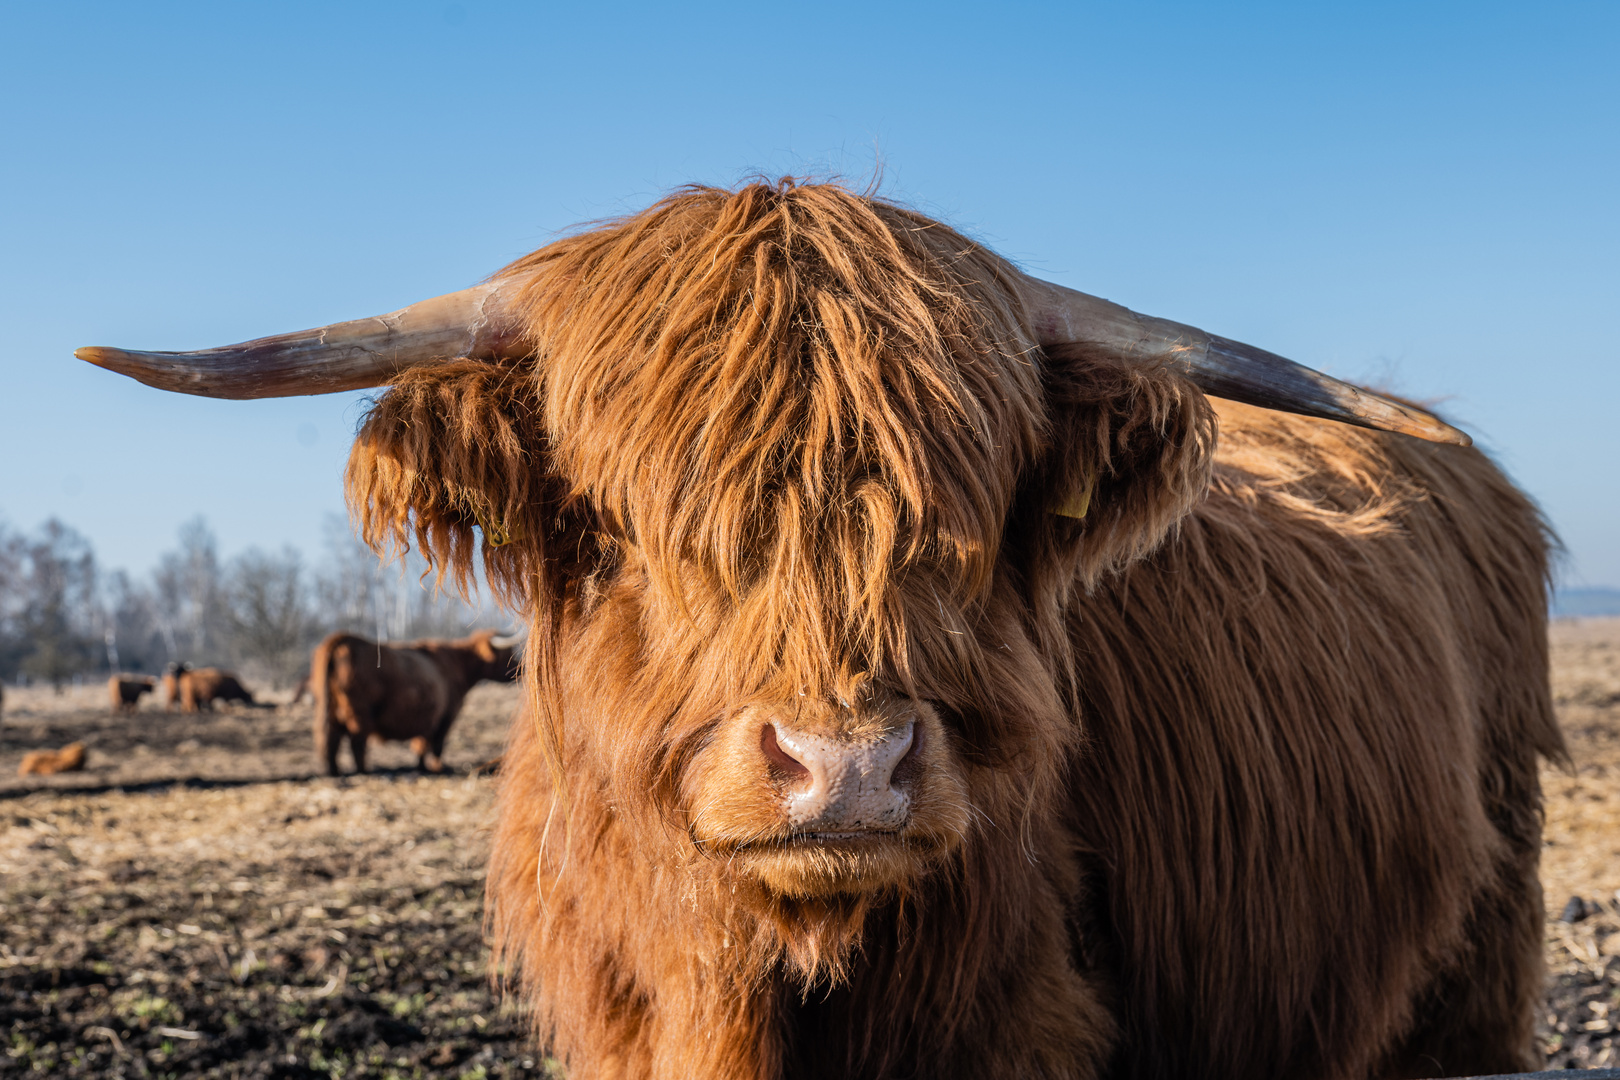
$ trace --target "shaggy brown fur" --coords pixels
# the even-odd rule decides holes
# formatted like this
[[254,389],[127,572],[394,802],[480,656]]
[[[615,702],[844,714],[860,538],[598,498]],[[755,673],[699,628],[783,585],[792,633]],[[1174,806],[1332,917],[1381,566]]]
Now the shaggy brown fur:
[[317,756],[331,776],[339,774],[338,753],[346,737],[357,772],[366,772],[366,746],[369,739],[408,740],[421,768],[441,772],[444,741],[470,689],[483,679],[509,682],[517,677],[517,664],[513,648],[493,646],[494,630],[481,630],[460,641],[428,640],[384,646],[342,631],[328,636],[312,653],[310,681],[315,701],[315,742]]
[[83,743],[75,742],[56,750],[44,750],[32,751],[24,755],[18,770],[19,776],[38,775],[48,775],[81,770],[85,767],[86,749]]
[[1210,498],[1184,522],[1178,539],[1070,613],[1089,750],[1074,761],[1074,828],[1099,901],[1091,954],[1119,979],[1125,1076],[1267,1076],[1468,1075],[1535,1067],[1530,1024],[1540,982],[1539,795],[1535,758],[1564,754],[1546,684],[1545,533],[1533,509],[1479,453],[1223,404],[1221,451]]
[[147,676],[128,676],[112,675],[108,682],[110,711],[116,713],[136,710],[140,696],[154,691],[157,685],[157,679]]
[[[786,184],[682,191],[643,213],[553,244],[503,271],[523,288],[535,358],[501,366],[463,361],[404,375],[371,411],[350,461],[349,492],[367,539],[380,546],[416,541],[441,572],[466,582],[481,529],[489,579],[530,614],[529,709],[505,757],[489,902],[501,962],[518,967],[538,1028],[577,1077],[1396,1076],[1527,1067],[1538,926],[1536,756],[1561,753],[1547,695],[1543,590],[1547,537],[1534,510],[1479,453],[1223,405],[1220,454],[1213,406],[1178,376],[1035,347],[1003,261],[934,221],[836,187]],[[904,830],[855,843],[796,843],[759,746],[760,725],[783,719],[828,737],[886,730],[901,717],[929,749]],[[1048,512],[1082,490],[1093,493],[1083,522]]]

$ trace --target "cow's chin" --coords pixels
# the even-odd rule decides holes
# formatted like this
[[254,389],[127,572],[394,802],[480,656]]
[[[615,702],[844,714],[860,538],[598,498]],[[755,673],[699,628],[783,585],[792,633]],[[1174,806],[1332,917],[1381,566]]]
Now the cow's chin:
[[804,835],[750,844],[737,849],[731,864],[734,870],[751,876],[770,892],[787,899],[817,899],[878,894],[911,886],[934,866],[945,853],[899,833],[836,833]]

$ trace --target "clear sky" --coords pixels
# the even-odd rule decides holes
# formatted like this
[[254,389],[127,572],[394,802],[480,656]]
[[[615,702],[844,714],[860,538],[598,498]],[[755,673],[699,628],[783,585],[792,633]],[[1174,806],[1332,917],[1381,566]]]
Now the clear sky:
[[1418,397],[1435,398],[1539,500],[1569,546],[1568,582],[1620,586],[1620,61],[1620,3],[929,4],[183,4],[11,3],[0,10],[0,516],[17,529],[56,514],[91,537],[104,563],[144,572],[187,517],[204,513],[230,555],[250,545],[320,548],[322,519],[341,510],[340,474],[363,394],[233,403],[162,393],[71,359],[77,345],[196,349],[388,310],[469,284],[578,221],[633,211],[682,182],[733,183],[755,172],[845,176],[863,185],[881,165],[885,193],[947,220],[1050,279]]

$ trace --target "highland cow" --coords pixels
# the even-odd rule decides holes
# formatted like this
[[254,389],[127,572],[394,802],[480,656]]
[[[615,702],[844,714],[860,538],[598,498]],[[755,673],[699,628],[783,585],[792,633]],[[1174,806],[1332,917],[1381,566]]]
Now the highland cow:
[[379,317],[192,355],[83,349],[80,356],[168,389],[238,398],[387,385],[353,447],[347,489],[365,539],[380,549],[412,544],[464,588],[480,550],[491,587],[528,617],[527,706],[504,757],[488,897],[500,964],[519,973],[537,1030],[576,1077],[1396,1077],[1513,1070],[1535,1064],[1530,1021],[1540,986],[1539,759],[1564,753],[1548,696],[1544,593],[1548,534],[1535,509],[1463,435],[1416,407],[1356,388],[1253,348],[1036,280],[937,221],[834,185],[783,184],[679,191],[645,212],[554,242],[477,287]]
[[85,767],[87,753],[83,742],[74,742],[56,750],[36,750],[25,754],[19,765],[18,776],[38,775],[45,776],[81,770]]
[[164,684],[169,709],[179,704],[181,711],[189,713],[212,710],[214,701],[238,702],[253,707],[261,707],[235,674],[218,668],[192,668],[188,665],[173,666],[165,673]]
[[430,640],[383,645],[343,632],[331,634],[312,653],[310,680],[315,700],[315,752],[329,775],[338,775],[340,747],[347,738],[356,773],[366,772],[366,746],[370,739],[408,741],[422,770],[441,773],[444,743],[470,689],[482,680],[512,682],[519,671],[513,640],[497,638],[494,630],[481,630],[460,641]]
[[181,681],[184,675],[192,669],[190,662],[171,662],[166,665],[160,680],[164,701],[164,707],[171,711],[180,706],[182,700]]
[[125,676],[114,674],[108,681],[110,711],[114,713],[134,711],[137,707],[141,696],[155,691],[159,680],[150,676]]

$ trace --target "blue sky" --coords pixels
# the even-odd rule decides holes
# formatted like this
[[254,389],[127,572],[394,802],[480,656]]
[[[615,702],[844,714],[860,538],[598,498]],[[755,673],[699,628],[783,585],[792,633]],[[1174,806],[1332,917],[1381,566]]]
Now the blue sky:
[[467,285],[579,221],[635,210],[682,182],[733,183],[753,173],[843,175],[863,185],[881,165],[885,193],[950,221],[1045,277],[1350,376],[1437,400],[1540,501],[1570,548],[1566,580],[1620,586],[1620,336],[1614,331],[1620,276],[1620,4],[641,5],[461,4],[8,4],[0,12],[0,516],[17,529],[56,514],[91,537],[104,563],[144,572],[189,516],[205,514],[229,555],[251,545],[319,550],[323,519],[342,510],[340,473],[364,395],[228,403],[161,393],[70,359],[77,345],[192,349],[374,313]]

